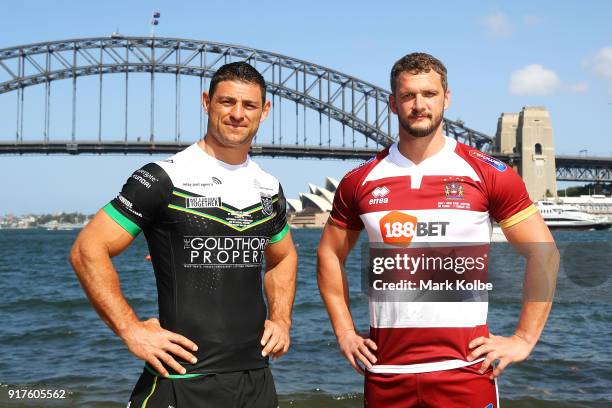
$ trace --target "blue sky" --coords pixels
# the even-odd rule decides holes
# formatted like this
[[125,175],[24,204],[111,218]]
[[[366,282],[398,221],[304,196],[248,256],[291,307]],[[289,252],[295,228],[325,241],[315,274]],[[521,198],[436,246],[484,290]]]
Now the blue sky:
[[[440,58],[447,65],[453,100],[446,116],[451,119],[461,118],[470,127],[493,136],[500,112],[515,112],[527,105],[543,105],[550,111],[558,154],[576,154],[584,148],[591,154],[612,156],[612,1],[565,1],[463,2],[440,1],[433,3],[398,1],[311,1],[294,5],[278,1],[242,1],[222,2],[108,1],[103,2],[37,1],[14,3],[3,11],[3,22],[0,28],[0,48],[43,41],[108,35],[117,29],[124,35],[149,35],[151,11],[159,10],[162,14],[156,34],[162,36],[198,39],[243,45],[302,59],[338,70],[388,89],[388,72],[394,61],[411,51],[426,51]],[[0,156],[0,181],[3,186],[0,213],[36,213],[66,211],[94,212],[115,195],[132,170],[153,159],[148,156],[36,156],[24,157]],[[260,164],[279,178],[290,198],[306,190],[308,182],[322,184],[326,174],[339,178],[358,162],[275,159],[259,159]],[[0,140],[11,140],[15,132],[15,96],[0,95]],[[56,124],[69,118],[70,106],[54,106]],[[144,113],[133,125],[148,130],[148,116]],[[35,110],[26,120],[28,125],[43,122]],[[183,100],[183,104],[198,103],[195,96],[192,101]],[[143,94],[144,106],[149,95]],[[87,103],[78,109],[87,110]]]

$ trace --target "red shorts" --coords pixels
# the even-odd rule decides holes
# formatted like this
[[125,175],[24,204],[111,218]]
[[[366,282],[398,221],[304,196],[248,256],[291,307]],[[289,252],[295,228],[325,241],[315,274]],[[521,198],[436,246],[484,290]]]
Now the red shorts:
[[462,408],[499,408],[496,381],[489,379],[491,369],[484,374],[477,373],[481,363],[475,365],[449,370],[412,374],[381,374],[366,372],[364,391],[364,402],[366,408],[401,408],[416,407],[423,408],[427,407]]

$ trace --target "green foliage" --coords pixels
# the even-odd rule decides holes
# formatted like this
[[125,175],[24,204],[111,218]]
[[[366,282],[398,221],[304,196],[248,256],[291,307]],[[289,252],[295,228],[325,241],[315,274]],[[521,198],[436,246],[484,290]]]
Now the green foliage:
[[586,184],[582,186],[573,186],[566,189],[558,190],[558,196],[563,197],[567,195],[569,197],[576,197],[581,195],[596,194],[603,194],[608,195],[612,194],[612,183],[609,182],[605,183],[592,183]]

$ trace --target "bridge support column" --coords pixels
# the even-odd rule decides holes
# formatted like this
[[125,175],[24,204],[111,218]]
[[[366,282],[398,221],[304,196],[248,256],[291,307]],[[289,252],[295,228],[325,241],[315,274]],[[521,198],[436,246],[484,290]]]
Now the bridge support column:
[[519,123],[517,135],[517,149],[521,155],[519,171],[526,185],[532,200],[539,200],[545,197],[557,197],[555,151],[553,139],[553,133],[549,113],[544,107],[524,107],[519,116]]
[[496,150],[504,154],[515,154],[520,156],[517,169],[524,181],[531,199],[535,201],[549,197],[557,197],[556,175],[555,152],[552,127],[548,111],[543,107],[524,107],[520,113],[503,113],[498,120],[496,139]]
[[519,113],[511,113],[505,112],[499,117],[498,122],[494,150],[502,154],[512,154],[516,153],[517,135],[519,120]]

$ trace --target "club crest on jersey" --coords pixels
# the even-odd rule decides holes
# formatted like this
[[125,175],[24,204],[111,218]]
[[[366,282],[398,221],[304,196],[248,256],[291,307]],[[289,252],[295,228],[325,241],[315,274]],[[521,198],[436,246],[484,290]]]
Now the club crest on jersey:
[[501,161],[497,159],[483,153],[477,150],[472,150],[468,152],[470,156],[491,166],[498,170],[498,171],[503,172],[507,169],[507,165]]
[[387,196],[390,192],[390,191],[386,186],[382,186],[380,187],[376,187],[373,191],[372,189],[371,195],[375,198],[371,198],[369,201],[369,205],[376,204],[381,204],[388,203],[389,199]]
[[262,208],[262,213],[269,216],[273,214],[273,209],[272,196],[268,194],[262,193],[260,193],[260,196]]
[[464,198],[464,190],[463,185],[459,182],[450,182],[445,184],[444,190],[446,199],[455,200],[459,200]]

